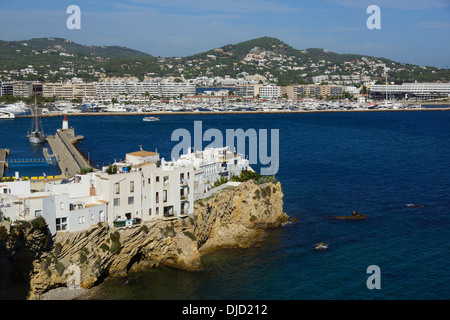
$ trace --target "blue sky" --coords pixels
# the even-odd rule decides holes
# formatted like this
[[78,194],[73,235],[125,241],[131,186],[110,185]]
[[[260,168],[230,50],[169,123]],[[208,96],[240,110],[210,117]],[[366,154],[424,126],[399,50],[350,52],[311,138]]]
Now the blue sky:
[[[446,67],[450,65],[450,0],[322,0],[310,1],[288,0],[133,0],[118,1],[50,0],[39,1],[22,0],[8,1],[0,0],[0,40],[24,40],[36,37],[62,37],[86,45],[121,45],[157,56],[184,56],[205,51],[231,43],[236,43],[263,36],[276,37],[297,49],[322,48],[339,53],[356,53],[389,58],[397,61],[428,66]],[[67,7],[73,4],[81,8],[81,30],[68,30],[65,22],[69,16],[66,12]],[[369,30],[366,26],[366,21],[370,15],[366,13],[367,6],[377,4],[381,9],[381,30]]]

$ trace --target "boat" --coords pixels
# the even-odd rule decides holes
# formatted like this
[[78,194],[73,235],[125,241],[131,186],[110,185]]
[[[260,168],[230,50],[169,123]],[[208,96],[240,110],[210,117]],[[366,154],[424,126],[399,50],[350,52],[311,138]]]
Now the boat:
[[33,107],[31,108],[33,116],[30,127],[27,137],[29,138],[30,143],[36,144],[40,144],[45,142],[46,141],[46,137],[43,130],[39,115],[39,110],[36,99],[36,91],[35,94],[35,103]]
[[328,249],[328,245],[325,245],[323,242],[319,242],[321,243],[315,245],[315,250],[324,250]]
[[11,112],[5,111],[4,111],[0,109],[0,119],[13,119],[15,118],[15,114]]
[[143,121],[159,121],[160,119],[156,117],[145,117],[144,116]]

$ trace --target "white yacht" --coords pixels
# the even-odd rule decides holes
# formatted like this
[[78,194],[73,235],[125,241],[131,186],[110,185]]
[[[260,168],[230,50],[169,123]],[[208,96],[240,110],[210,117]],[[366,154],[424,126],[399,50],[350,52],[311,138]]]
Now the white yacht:
[[11,112],[5,111],[2,109],[0,109],[0,119],[13,119],[15,118],[15,114]]
[[107,112],[127,112],[126,108],[122,105],[112,105],[108,106],[105,110]]

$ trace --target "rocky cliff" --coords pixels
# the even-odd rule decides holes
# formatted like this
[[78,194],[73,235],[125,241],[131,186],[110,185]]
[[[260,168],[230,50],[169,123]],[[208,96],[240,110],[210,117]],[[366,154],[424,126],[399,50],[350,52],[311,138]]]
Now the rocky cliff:
[[[71,233],[59,233],[44,245],[46,234],[33,232],[25,233],[23,242],[35,245],[26,248],[28,260],[24,263],[30,265],[23,271],[29,281],[27,299],[37,299],[43,293],[51,289],[67,285],[68,281],[83,288],[91,288],[109,276],[123,276],[129,273],[163,265],[189,270],[202,270],[201,255],[218,248],[229,247],[248,247],[260,239],[265,229],[279,226],[288,220],[288,216],[283,212],[283,195],[280,183],[267,183],[259,185],[250,180],[235,187],[228,187],[207,199],[196,202],[193,216],[168,220],[147,221],[140,225],[127,228],[110,228],[105,224],[98,224],[83,232]],[[16,250],[3,250],[3,260],[16,259],[20,248]],[[3,247],[13,248],[12,242]],[[9,230],[5,230],[5,237],[9,237]],[[15,270],[14,265],[10,264],[8,269]]]

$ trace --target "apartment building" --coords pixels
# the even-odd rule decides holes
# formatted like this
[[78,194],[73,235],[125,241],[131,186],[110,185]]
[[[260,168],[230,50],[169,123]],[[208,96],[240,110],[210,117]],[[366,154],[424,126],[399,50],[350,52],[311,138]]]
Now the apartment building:
[[296,93],[297,97],[313,97],[320,96],[324,97],[329,96],[338,96],[343,94],[344,88],[343,86],[333,85],[300,85],[296,87]]
[[259,96],[262,98],[277,98],[281,96],[281,87],[276,85],[271,84],[269,85],[262,85],[259,89]]
[[161,165],[163,168],[192,167],[195,169],[194,173],[193,190],[196,195],[205,193],[211,189],[214,185],[214,182],[223,177],[229,179],[233,176],[239,176],[242,170],[249,170],[249,160],[244,158],[243,154],[238,154],[233,151],[232,152],[228,146],[224,147],[218,148],[206,148],[202,151],[194,151],[190,148],[188,149],[188,153],[180,156],[177,160],[168,162],[161,158]]
[[43,191],[31,193],[30,181],[17,181],[0,184],[0,210],[13,221],[18,220],[31,220],[39,216],[44,217],[52,233],[67,231],[73,232],[83,230],[99,222],[107,222],[110,226],[123,227],[141,223],[143,221],[161,219],[170,219],[185,215],[193,214],[194,191],[194,174],[193,167],[188,165],[178,166],[159,166],[159,153],[140,151],[126,154],[124,161],[117,162],[98,171],[76,176],[71,179],[47,182]]
[[44,83],[42,86],[42,93],[44,97],[56,97],[59,99],[69,100],[78,99],[89,97],[96,97],[97,95],[96,89],[92,83]]

